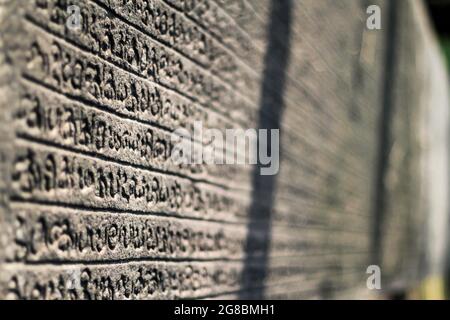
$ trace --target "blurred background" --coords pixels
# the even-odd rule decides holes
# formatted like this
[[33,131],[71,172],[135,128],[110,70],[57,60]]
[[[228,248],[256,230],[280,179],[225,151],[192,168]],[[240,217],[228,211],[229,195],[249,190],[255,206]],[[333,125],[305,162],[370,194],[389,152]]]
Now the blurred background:
[[427,0],[427,3],[430,13],[433,24],[438,34],[439,40],[442,46],[447,62],[447,66],[449,66],[450,58],[450,2],[449,0]]

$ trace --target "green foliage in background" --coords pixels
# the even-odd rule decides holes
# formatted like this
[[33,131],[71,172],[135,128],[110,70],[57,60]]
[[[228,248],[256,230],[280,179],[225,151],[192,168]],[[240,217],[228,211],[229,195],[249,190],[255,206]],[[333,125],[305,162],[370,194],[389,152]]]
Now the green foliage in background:
[[446,38],[441,38],[441,43],[443,50],[444,54],[446,58],[448,70],[450,71],[450,37],[444,37]]

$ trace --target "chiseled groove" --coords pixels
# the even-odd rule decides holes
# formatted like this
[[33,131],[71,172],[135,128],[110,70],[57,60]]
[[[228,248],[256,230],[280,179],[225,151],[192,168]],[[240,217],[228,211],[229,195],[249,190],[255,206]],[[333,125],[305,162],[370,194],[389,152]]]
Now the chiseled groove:
[[[39,87],[49,91],[53,94],[59,95],[72,102],[81,104],[86,107],[99,111],[99,112],[108,114],[116,117],[120,119],[130,121],[134,121],[140,124],[155,128],[170,133],[174,133],[171,129],[158,125],[154,125],[153,122],[130,117],[126,115],[107,108],[102,108],[97,105],[92,103],[89,101],[83,101],[78,97],[71,96],[65,94],[61,92],[56,88],[50,85],[44,83],[25,74],[21,75],[24,80],[29,82]],[[149,167],[153,171],[170,175],[178,176],[182,178],[188,179],[195,182],[209,184],[231,190],[233,188],[222,183],[203,179],[199,179],[190,177],[185,174],[179,174],[174,172],[166,171],[160,169]],[[243,190],[247,191],[249,188],[243,188],[236,186],[235,190]],[[192,137],[191,136],[191,140],[200,144],[200,142]],[[224,149],[225,152],[229,152],[225,147]],[[125,163],[134,164],[121,160]],[[140,165],[144,168],[146,166]]]
[[75,155],[81,155],[92,159],[93,160],[101,160],[115,165],[119,165],[152,173],[164,174],[165,175],[187,180],[195,184],[200,183],[208,184],[225,190],[231,192],[240,190],[238,189],[233,189],[226,185],[209,181],[208,180],[193,178],[185,174],[162,170],[151,166],[147,166],[113,158],[109,156],[93,151],[82,150],[69,146],[50,141],[33,136],[23,132],[19,132],[15,134],[19,140],[23,140],[27,142],[53,148],[71,153]]
[[[50,265],[51,266],[69,266],[84,265],[97,266],[120,265],[132,263],[170,262],[183,263],[189,263],[196,262],[201,263],[216,262],[235,263],[244,262],[244,258],[235,258],[223,257],[211,258],[203,257],[205,258],[163,257],[135,257],[133,258],[112,259],[96,260],[75,259],[71,260],[45,259],[34,261],[5,261],[5,265],[21,265],[25,266],[29,265],[42,266]],[[315,258],[316,257],[329,256],[334,254],[329,252],[330,253],[318,253],[294,255],[270,255],[270,258],[275,258],[285,260],[288,262],[291,260],[307,257]],[[363,251],[355,251],[353,252],[348,252],[340,253],[340,255],[365,255],[369,252]],[[264,258],[260,256],[256,255],[251,257],[252,262],[259,262],[257,261]]]
[[[234,22],[234,24],[235,28],[245,35],[248,40],[252,43],[252,45],[260,51],[260,53],[264,53],[264,49],[255,42],[250,40],[253,38],[248,31],[243,28],[231,15],[228,11],[223,8],[218,2],[214,1],[212,1],[222,12],[225,16],[229,19]],[[166,0],[162,0],[165,2],[166,2]],[[279,0],[275,0],[277,1]]]
[[[154,36],[143,30],[138,26],[124,18],[120,15],[116,13],[112,9],[108,7],[103,4],[99,3],[95,0],[90,0],[116,17],[124,23],[130,26],[135,28],[139,32],[143,33],[153,39]],[[163,0],[166,5],[174,10],[178,12],[190,20],[203,30],[205,33],[209,34],[225,46],[225,44],[220,41],[219,37],[212,34],[201,24],[195,19],[191,17],[185,13],[181,10],[169,3]],[[299,82],[288,73],[287,74],[289,79],[295,83],[295,87],[299,89],[302,84]],[[241,29],[239,25],[232,17],[227,14],[227,15],[235,24],[238,28],[250,38],[252,37],[248,34],[245,30]],[[240,59],[242,63],[250,70],[254,71],[254,69]],[[247,99],[250,104],[254,104],[254,102],[250,100],[245,96],[239,93],[239,94]],[[222,114],[221,111],[217,111],[221,114],[233,121],[233,119],[229,118],[226,114]],[[166,45],[156,38],[154,40],[164,45]],[[223,11],[225,11],[220,6],[216,3],[217,6]],[[271,114],[263,113],[270,118]],[[169,48],[177,52],[180,52],[174,48]],[[342,122],[342,119],[334,117],[338,120]],[[257,72],[255,71],[256,76],[259,77]],[[341,101],[345,106],[345,101]],[[295,131],[289,127],[291,130],[289,131]],[[261,52],[262,49],[258,47]],[[293,99],[288,98],[289,101]],[[230,50],[232,48],[227,48]],[[235,58],[240,58],[236,56]]]
[[62,145],[58,143],[35,137],[30,135],[26,133],[16,133],[17,138],[29,142],[45,146],[48,146],[59,149],[79,155],[82,155],[91,158],[95,160],[101,160],[112,163],[112,164],[124,166],[148,172],[162,174],[175,177],[182,179],[188,180],[194,184],[198,183],[202,183],[211,185],[226,190],[232,190],[228,186],[218,183],[212,182],[207,180],[194,178],[184,174],[169,171],[165,171],[151,166],[147,166],[133,163],[126,161],[113,158],[99,153],[95,151],[89,151],[77,149],[69,146]]
[[[82,50],[85,54],[93,55],[97,58],[105,63],[109,64],[131,74],[143,80],[158,86],[162,87],[166,90],[174,92],[186,99],[190,100],[198,105],[202,107],[207,111],[212,111],[228,119],[229,121],[234,123],[239,122],[241,128],[245,127],[245,122],[233,119],[228,115],[219,110],[211,104],[211,108],[206,107],[199,101],[196,98],[185,95],[178,90],[166,86],[152,81],[140,75],[136,72],[128,70],[112,62],[106,60],[101,57],[94,54],[87,48],[81,48],[79,44],[74,43],[71,40],[62,38],[46,27],[37,22],[33,20],[31,16],[26,16],[26,20],[34,26],[51,35],[67,45],[77,48],[78,50]],[[76,97],[75,100],[82,101],[86,104],[98,106],[99,104],[94,103],[85,101],[88,99],[80,97]],[[153,123],[141,120],[133,119],[126,117],[128,119],[137,121],[143,123],[154,125]],[[69,94],[61,93],[61,94],[72,98],[75,96]],[[52,90],[59,91],[51,86],[45,85],[46,87],[50,87]],[[110,112],[118,116],[121,113],[114,112]],[[28,79],[32,79],[35,82],[41,83],[37,81],[32,78],[28,77]],[[104,108],[100,110],[105,111]],[[160,125],[157,127],[162,128]],[[108,112],[110,111],[108,107]]]
[[120,118],[125,120],[134,121],[139,123],[145,125],[168,132],[168,133],[172,133],[171,129],[163,125],[157,123],[150,120],[144,120],[137,117],[127,115],[106,107],[97,102],[93,102],[83,97],[78,96],[68,93],[64,93],[56,87],[50,84],[48,84],[29,75],[23,72],[22,78],[27,81],[47,90],[55,94],[59,95],[74,102],[82,104],[87,107],[89,107]]
[[[195,19],[181,10],[164,0],[163,0],[167,5],[183,15],[193,22],[205,32],[209,34],[213,37],[225,47],[228,49],[226,50],[233,52],[231,48],[220,40],[220,39],[216,34],[211,32]],[[258,79],[261,76],[240,57],[236,57],[241,61],[241,63],[254,73],[254,74]],[[243,29],[239,25],[228,13],[226,14],[235,24],[242,32],[246,34],[248,38],[252,37]],[[295,84],[295,88],[299,89],[299,86],[302,84],[292,77],[288,71],[287,75],[292,82],[293,80]],[[215,3],[222,11],[226,12],[219,4],[215,2]],[[293,101],[289,97],[285,97],[291,102]],[[255,47],[258,47],[259,50],[262,51],[262,48],[260,48],[255,44]],[[266,116],[270,117],[270,114],[266,114]],[[316,98],[316,103],[318,101]],[[289,131],[294,131],[293,129]],[[272,90],[271,88],[268,89]]]
[[[10,196],[10,202],[12,205],[23,206],[24,204],[62,208],[81,211],[86,213],[115,214],[133,215],[137,216],[171,218],[182,220],[207,222],[238,226],[243,226],[247,225],[248,221],[243,219],[238,221],[233,221],[218,219],[204,218],[189,216],[185,216],[175,213],[155,212],[127,209],[109,208],[93,207],[77,204],[72,204],[43,200],[23,198],[19,196]],[[304,225],[292,223],[286,224],[272,222],[273,227],[286,228],[305,229],[325,232],[332,231],[347,232],[350,234],[358,234],[367,233],[367,231],[361,230],[332,229],[325,227]],[[267,224],[266,220],[261,220],[259,221],[255,221],[255,224]]]
[[[117,117],[125,120],[138,122],[138,123],[158,129],[171,133],[173,132],[170,128],[157,124],[151,121],[143,120],[137,117],[132,117],[116,111],[112,109],[106,107],[102,107],[102,104],[95,103],[82,97],[72,95],[72,94],[62,92],[57,88],[49,84],[47,84],[30,76],[26,74],[22,74],[22,78],[27,81],[45,89],[50,91],[52,94],[56,94],[62,96],[67,99],[73,102],[82,104],[86,107],[94,109]],[[200,183],[204,183],[226,188],[231,190],[231,187],[216,182],[200,179],[195,180]],[[191,137],[191,141],[199,143],[201,142]],[[178,175],[175,173],[165,172],[161,170],[161,172],[174,175]],[[249,189],[241,188],[237,187],[237,190],[247,190]],[[190,178],[186,175],[185,179],[196,179],[194,178]],[[224,151],[229,152],[225,149]],[[159,169],[154,169],[155,171]]]
[[[238,30],[239,30],[244,34],[246,35],[248,39],[252,39],[253,38],[251,34],[239,23],[238,22],[218,1],[212,0],[212,1],[223,13],[226,16],[231,20],[233,21]],[[256,17],[256,12],[252,6],[248,3],[247,2],[247,6],[250,7],[255,14]],[[258,17],[259,20],[264,23],[264,21]],[[259,47],[258,47],[261,51],[263,49]],[[251,42],[254,43],[256,46],[256,43],[255,42]],[[244,1],[246,2],[247,1],[243,0],[244,3]],[[162,0],[165,1],[167,0]]]
[[163,84],[155,82],[147,78],[132,70],[128,70],[112,61],[109,61],[99,56],[92,52],[89,48],[76,43],[69,39],[62,38],[61,36],[51,30],[46,26],[41,24],[33,19],[32,15],[26,14],[25,16],[25,20],[35,27],[57,39],[61,42],[68,46],[74,47],[78,50],[87,55],[91,55],[107,64],[133,75],[155,86],[171,92],[200,106],[207,111],[211,111],[216,113],[220,116],[227,118],[230,122],[234,123],[239,122],[243,127],[247,124],[239,120],[231,118],[231,117],[222,111],[221,111],[212,104],[210,106],[206,106],[195,97],[182,92],[176,88],[172,88]]
[[128,209],[121,209],[110,207],[105,208],[99,207],[94,207],[88,206],[81,204],[73,204],[56,201],[41,200],[35,199],[28,199],[18,196],[14,195],[10,197],[10,201],[12,204],[17,203],[27,203],[35,205],[39,205],[53,207],[59,207],[66,208],[83,211],[99,213],[109,213],[126,214],[150,217],[148,216],[163,217],[171,217],[182,220],[200,221],[213,222],[232,225],[245,225],[245,222],[241,222],[217,219],[207,219],[199,217],[188,216],[173,212],[151,211],[138,210]]
[[[217,187],[222,188],[230,192],[237,191],[239,190],[232,190],[225,186],[217,185],[213,183],[204,182],[203,180],[199,179],[194,180],[181,174],[174,173],[172,174],[162,170],[158,169],[153,170],[147,167],[140,165],[129,163],[122,160],[118,160],[113,158],[90,151],[78,150],[67,146],[63,146],[57,143],[52,142],[48,141],[44,141],[39,138],[33,137],[29,135],[22,133],[17,133],[17,138],[18,138],[27,142],[42,145],[46,145],[51,148],[61,149],[61,150],[72,153],[76,155],[82,155],[89,158],[93,158],[93,160],[101,160],[116,165],[121,165],[133,168],[134,169],[174,176],[179,178],[188,180],[194,183],[206,183]],[[363,233],[367,231],[363,230],[352,230],[353,232],[358,233]],[[353,213],[349,216],[360,216],[363,218],[368,216],[365,215],[356,215]],[[327,228],[322,228],[318,227],[315,229],[328,230]],[[264,221],[261,221],[262,224]]]
[[[190,15],[185,13],[184,11],[178,8],[165,0],[162,0],[167,6],[171,8],[175,11],[181,14],[197,26],[206,34],[207,34],[214,39],[232,56],[236,59],[244,66],[250,71],[257,76],[260,74],[252,68],[245,59],[233,51],[234,50],[230,46],[223,42],[219,35],[212,31],[208,29],[195,18]],[[247,37],[253,45],[254,43],[249,35],[248,37]],[[239,25],[238,28],[245,33],[243,29],[242,30]],[[218,6],[220,9],[222,7]],[[263,49],[259,48],[261,51]],[[255,47],[257,47],[256,45],[255,43]],[[97,0],[90,0],[95,1]]]
[[[164,0],[163,0],[168,6],[179,12],[191,20],[198,26],[207,33],[212,35],[216,40],[223,44],[226,48],[232,52],[232,49],[222,42],[218,36],[212,33],[207,29],[200,23],[195,19],[191,17],[182,11],[171,4]],[[251,39],[251,37],[246,30],[245,30],[237,23],[235,19],[228,14],[225,9],[222,8],[218,3],[214,2],[217,6],[219,8],[233,21],[238,28],[240,30],[247,35],[247,38]],[[302,83],[301,83],[288,72],[287,71],[287,75],[290,80],[294,82],[296,89],[305,90],[301,87]],[[260,76],[256,71],[241,59],[240,59],[242,64],[244,65],[255,74],[258,79]],[[341,76],[337,74],[333,71],[335,70],[330,69],[328,63],[327,66],[332,73],[339,77]],[[288,96],[285,97],[285,99],[292,103],[292,99]],[[343,120],[339,118],[336,118],[334,114],[330,115],[337,119],[341,122],[343,122]],[[344,105],[347,105],[345,101],[341,100],[340,95],[339,98]],[[255,45],[261,52],[263,49]],[[270,118],[271,114],[264,114]],[[314,46],[313,48],[317,53],[317,50]],[[316,104],[319,101],[316,97]],[[288,131],[296,131],[292,129]],[[269,90],[273,90],[270,87]],[[293,105],[297,105],[294,102]],[[325,62],[327,61],[321,59]]]
[[115,12],[115,10],[110,8],[102,3],[95,0],[90,0],[90,1],[110,14],[125,24],[146,36],[163,46],[167,49],[175,52],[201,68],[212,76],[216,78],[221,82],[228,87],[228,91],[230,88],[236,90],[235,92],[252,103],[255,103],[250,99],[243,94],[245,93],[239,91],[240,88],[233,83],[229,81],[224,79],[216,72],[214,72],[204,65],[195,59],[189,56],[180,50],[175,47],[171,46],[164,41],[159,39],[155,36],[145,30],[138,25],[128,20],[123,16]]
[[[295,289],[287,291],[287,293],[316,293],[319,288],[316,282],[322,278],[322,273],[317,277],[305,280],[302,274],[298,274],[293,276],[282,276],[280,281],[272,281],[261,286],[250,286],[240,287],[235,289],[201,295],[196,295],[194,294],[189,296],[181,297],[176,296],[177,299],[181,300],[204,299],[218,298],[218,297],[242,293],[243,292],[248,292],[250,293],[256,290],[259,290],[263,288],[271,288],[289,285],[290,284],[304,284],[305,281],[313,286],[307,290],[301,290]],[[333,277],[333,275],[350,275],[359,273],[366,268],[364,266],[359,264],[348,268],[345,268],[346,272],[338,271],[336,273],[332,272],[328,272],[327,275],[329,277]],[[334,287],[333,286],[333,290],[347,290],[348,288],[355,287],[355,283],[350,286],[344,288]],[[320,270],[317,272],[323,271],[327,271],[328,266],[324,266],[324,270]],[[298,276],[300,279],[296,279]]]
[[[320,50],[317,49],[317,47],[310,43],[308,43],[313,50],[318,54],[321,59],[326,65],[328,70],[332,73],[338,78],[342,81],[344,81],[343,77],[338,73],[336,73],[334,69],[330,67],[329,63],[325,59],[324,60]],[[252,11],[257,19],[264,23],[264,21],[249,2],[244,0]],[[292,31],[295,36],[299,37],[300,36],[295,27]],[[375,79],[369,71],[368,73],[366,73],[372,80],[376,80]],[[297,81],[288,72],[288,77],[292,80]],[[233,21],[234,21],[236,25],[240,26],[240,24],[232,17],[231,17]],[[297,60],[297,57],[294,53],[293,58],[293,59]],[[245,32],[248,33],[245,29],[241,29]],[[309,19],[313,19],[311,17],[307,15]],[[218,3],[216,3],[218,6],[222,8]],[[283,45],[285,44],[280,44]]]
[[[99,103],[91,101],[83,97],[73,95],[69,93],[65,93],[60,90],[56,87],[52,85],[43,82],[25,73],[22,75],[22,79],[47,90],[54,94],[64,97],[64,98],[72,101],[72,102],[81,104],[86,107],[114,116],[124,120],[131,121],[154,128],[159,129],[168,133],[173,133],[173,130],[167,127],[149,120],[144,120],[134,116],[130,116],[107,107]],[[201,143],[200,141],[191,137],[190,141]],[[225,148],[224,151],[229,152]]]
[[[270,282],[266,284],[259,286],[253,286],[243,287],[239,289],[210,294],[199,296],[194,296],[193,298],[198,299],[205,299],[216,298],[228,295],[244,293],[248,292],[250,293],[256,290],[271,288],[279,286],[284,286],[288,284],[304,284],[305,281],[309,284],[320,279],[320,277],[316,278],[307,279],[301,278],[301,280],[292,280],[292,278],[299,277],[303,276],[303,274],[298,274],[288,278],[291,280],[286,280],[278,282]],[[348,268],[344,270],[352,270],[345,273],[345,274],[349,274],[360,273],[361,271],[366,269],[366,266],[356,267],[357,266]],[[318,287],[305,290],[301,290],[289,291],[290,294],[292,292],[297,293],[302,293],[317,292],[319,288]],[[340,275],[343,273],[339,271],[335,273],[328,273],[327,276],[331,277],[334,275]],[[181,300],[186,300],[193,299],[190,297],[186,298],[182,298]]]
[[[32,25],[40,30],[49,34],[63,43],[68,46],[74,47],[76,49],[87,55],[91,55],[100,60],[104,63],[130,74],[160,89],[163,88],[164,90],[171,91],[177,95],[198,105],[207,111],[217,112],[220,116],[228,118],[230,117],[217,111],[209,108],[194,100],[195,98],[188,97],[174,89],[165,86],[165,85],[154,82],[133,71],[127,70],[93,53],[89,48],[80,46],[79,44],[75,43],[69,39],[62,38],[57,34],[50,30],[45,26],[33,20],[31,16],[26,16],[26,20]],[[149,120],[143,120],[137,117],[130,117],[118,112],[114,111],[109,108],[105,111],[105,109],[99,109],[103,106],[99,103],[93,102],[83,97],[79,97],[68,93],[63,93],[58,89],[48,84],[44,83],[25,74],[23,76],[28,80],[38,84],[67,97],[78,102],[81,102],[88,105],[94,106],[98,109],[103,111],[108,112],[122,118],[139,122],[143,124],[147,124],[166,131],[171,132],[171,129],[165,126]],[[228,120],[232,121],[234,120],[230,119]]]
[[[174,51],[190,61],[206,70],[221,80],[221,81],[226,83],[234,89],[239,89],[234,84],[224,79],[222,79],[220,74],[211,70],[207,66],[195,59],[189,56],[179,49],[170,45],[166,41],[159,39],[138,25],[133,22],[129,21],[126,17],[121,15],[117,13],[115,9],[111,8],[104,4],[95,0],[88,0],[90,1],[103,9],[125,24],[133,28],[147,36],[156,42],[173,51]],[[166,5],[174,10],[180,12],[168,3],[164,1],[165,5]],[[239,57],[234,54],[229,54],[234,58],[239,59]],[[197,26],[199,25],[195,21],[191,21]],[[254,71],[252,70],[248,65],[248,69]],[[180,13],[186,17],[182,12]],[[206,34],[210,34],[205,32],[204,32]]]
[[[337,159],[335,157],[337,152],[333,152],[333,150],[328,148],[324,148],[323,145],[320,145],[309,142],[310,139],[301,135],[294,136],[297,140],[301,140],[300,147],[306,145],[312,148],[315,147],[315,151],[319,151],[322,158],[332,161]],[[360,168],[356,169],[354,164],[348,162],[357,158],[351,157],[350,159],[346,157],[345,161],[342,162],[343,165],[342,172],[350,173],[355,176],[364,180],[368,180],[368,176],[361,174],[365,172]],[[294,165],[298,164],[298,155],[293,154],[288,151],[290,150],[283,150],[283,158],[289,160],[289,163]],[[351,156],[353,154],[347,153],[346,155]],[[289,132],[288,135],[289,138]]]
[[[91,102],[91,101],[84,98],[75,96],[68,93],[63,93],[57,88],[51,85],[42,82],[27,75],[26,73],[21,76],[26,80],[36,85],[44,88],[50,91],[54,94],[57,94],[62,96],[77,103],[80,103],[86,106],[97,110],[103,112],[113,115],[119,118],[131,121],[135,121],[141,124],[146,125],[160,129],[168,132],[172,132],[171,130],[165,127],[158,125],[153,124],[153,122],[140,119],[136,117],[130,117],[114,110],[104,107],[99,104]],[[235,188],[235,190],[243,190],[247,191],[249,189],[241,188]],[[206,181],[200,181],[198,182],[208,183],[210,182]],[[209,183],[214,185],[214,182]]]
[[236,259],[224,257],[222,258],[182,258],[160,257],[137,257],[133,258],[113,259],[106,258],[103,260],[86,260],[82,259],[78,260],[77,259],[71,260],[45,259],[34,261],[12,262],[8,264],[34,265],[41,266],[47,265],[56,266],[60,265],[63,266],[72,266],[81,265],[98,266],[119,265],[131,263],[148,262],[175,262],[180,263],[187,262],[185,263],[198,262],[200,263],[205,262],[224,262],[226,263],[239,262],[243,260],[236,258]]
[[[100,104],[92,102],[82,97],[72,95],[72,94],[62,92],[57,88],[49,84],[47,84],[30,76],[26,74],[22,74],[22,78],[27,81],[35,85],[50,91],[53,94],[59,95],[75,103],[79,103],[86,107],[91,108],[104,113],[114,116],[124,120],[137,122],[137,123],[161,130],[170,133],[174,132],[171,129],[151,121],[143,120],[137,117],[128,116],[124,114],[108,108],[104,107]],[[206,180],[201,182],[212,184],[220,185],[219,183],[209,182]],[[191,136],[191,141],[199,143],[201,142]]]
[[[337,73],[331,68],[330,67],[329,62],[324,59],[320,52],[315,46],[311,45],[311,48],[319,55],[321,59],[326,65],[328,70],[332,73],[338,78],[342,81],[344,81],[344,80],[341,75]],[[301,90],[302,83],[300,82],[288,72],[287,73],[287,77],[295,84],[295,88]],[[242,28],[239,24],[232,16],[227,13],[226,13],[229,18],[234,22],[236,26],[238,26],[240,30],[246,34],[251,38],[251,37],[246,30]],[[250,3],[247,3],[249,7],[253,10],[253,12],[258,19],[262,22],[263,22],[262,17],[261,19],[255,10]],[[346,105],[346,102],[342,100],[340,96],[339,95],[335,96],[344,104],[342,105]],[[341,122],[343,121],[340,117],[336,118],[334,114],[331,114],[333,117]],[[226,10],[220,6],[217,2],[215,2],[218,7],[225,12],[226,12]],[[297,36],[299,36],[294,27],[293,33]],[[294,59],[298,58],[294,55],[293,56],[293,60]],[[291,101],[290,97],[284,97]],[[261,47],[260,50],[262,50]]]
[[[184,12],[173,5],[164,0],[163,0],[167,5],[183,15],[193,22],[205,32],[209,34],[213,37],[230,51],[232,52],[232,49],[227,45],[221,41],[219,37],[211,32],[195,19],[188,15]],[[251,36],[243,29],[239,25],[219,4],[215,2],[215,3],[235,24],[238,28],[240,30],[247,35],[247,38],[251,39]],[[296,89],[305,90],[301,88],[302,84],[287,71],[287,75],[290,80],[294,82]],[[238,57],[243,65],[247,67],[248,69],[252,71],[257,78],[257,81],[260,76],[257,72],[239,57]],[[336,74],[334,70],[330,69],[328,64],[322,57],[322,60],[326,63],[329,70],[338,77],[341,78],[340,75]],[[343,123],[344,123],[342,119],[337,117],[333,114],[331,114],[332,117]],[[294,105],[296,105],[289,96],[284,97]],[[338,99],[346,106],[346,102],[342,100],[339,95]],[[265,116],[269,117],[272,115],[264,113]],[[261,52],[263,49],[255,45]],[[317,104],[319,100],[315,97],[316,102]],[[314,46],[313,48],[317,53],[317,50]],[[292,129],[288,131],[296,131]],[[270,87],[269,90],[273,90]]]
[[240,191],[248,191],[248,189],[241,188],[237,189],[231,187],[227,185],[211,181],[204,179],[194,178],[182,173],[167,171],[150,166],[147,166],[113,158],[109,156],[93,151],[82,150],[43,139],[29,135],[29,134],[21,132],[16,133],[17,138],[25,141],[29,143],[38,144],[44,146],[58,149],[78,155],[82,155],[89,158],[94,158],[91,160],[100,160],[111,163],[115,165],[120,165],[133,168],[134,169],[176,177],[190,181],[193,183],[206,184],[223,189],[232,193]]
[[[317,94],[305,86],[301,81],[303,81],[293,77],[287,72],[287,78],[294,84],[294,88],[302,92],[307,97],[309,101],[313,101],[314,103],[319,105],[323,105],[323,101],[317,97]],[[339,113],[332,112],[328,113],[325,113],[338,122],[344,127],[349,127],[352,132],[353,132],[355,136],[359,138],[361,136],[355,130],[354,126],[348,126],[348,122],[347,122],[341,117]],[[336,106],[343,108],[339,110],[342,110],[345,112],[345,108],[348,107],[348,103],[342,99],[340,95],[332,91],[328,91],[334,94],[333,96],[337,101],[342,102]],[[286,101],[294,105],[294,106],[299,105],[289,96],[284,97]],[[370,145],[370,142],[365,139],[358,139],[358,141],[364,142]],[[329,88],[326,85],[325,88]],[[295,130],[289,130],[290,132]]]
[[[228,17],[233,21],[238,28],[250,38],[251,38],[247,31],[242,28],[236,21],[236,20],[227,13],[225,9],[223,9],[216,1],[215,3],[221,10],[225,12]],[[302,84],[287,71],[287,76],[294,84],[296,89],[307,91],[302,88]],[[183,13],[187,17],[188,17],[196,23],[200,27],[207,32],[207,29],[196,20],[190,17],[180,10],[172,5],[163,0],[168,5],[178,11]],[[331,69],[327,61],[323,59],[320,54],[321,59],[327,66],[328,70],[332,72],[336,76],[342,80],[344,79],[332,69]],[[344,123],[340,117],[336,117],[334,113],[329,114],[334,118],[340,122]],[[341,98],[338,94],[336,97],[346,106],[346,102],[341,99]],[[251,7],[257,17],[256,12],[249,2],[248,5]],[[289,101],[292,102],[292,100],[289,96],[284,97]],[[312,46],[315,52],[319,52],[316,47]],[[244,63],[249,69],[253,70],[251,67]],[[317,104],[319,100],[314,96]],[[294,34],[299,35],[295,31],[294,29]],[[352,132],[354,130],[352,126]],[[263,49],[257,47],[261,50]],[[294,130],[289,130],[292,131]]]
[[[130,163],[122,160],[115,159],[105,155],[100,154],[96,152],[92,151],[79,150],[68,146],[64,146],[54,142],[42,140],[42,139],[34,137],[25,133],[16,133],[17,138],[25,141],[31,143],[63,150],[64,151],[72,153],[76,155],[81,155],[89,158],[93,158],[93,160],[101,160],[116,165],[120,165],[128,167],[139,170],[147,171],[148,172],[162,174],[179,178],[188,180],[195,184],[196,183],[202,183],[221,188],[225,190],[234,193],[240,190],[234,190],[225,185],[218,184],[200,179],[191,178],[183,174],[172,172],[168,172],[160,169],[148,167],[142,165]],[[365,230],[353,230],[353,232],[358,233],[365,233]],[[362,218],[367,217],[361,214]],[[357,216],[354,214],[349,214],[352,216]]]
[[[174,173],[172,174],[166,172],[162,170],[157,171],[144,166],[128,163],[122,160],[115,159],[108,156],[97,154],[96,152],[80,150],[75,149],[71,147],[65,146],[60,145],[56,143],[48,141],[44,141],[39,138],[33,137],[29,135],[21,133],[17,133],[16,135],[18,139],[26,141],[27,143],[36,144],[40,146],[44,146],[49,149],[56,149],[71,153],[75,156],[79,156],[81,155],[91,160],[95,161],[99,160],[107,162],[113,165],[123,166],[138,170],[146,171],[151,173],[155,173],[169,175],[183,179],[188,180],[195,184],[196,183],[207,183],[198,178],[197,182],[190,179],[181,174]],[[221,188],[227,191],[231,192],[231,190],[225,186],[217,185],[210,182],[208,184]]]

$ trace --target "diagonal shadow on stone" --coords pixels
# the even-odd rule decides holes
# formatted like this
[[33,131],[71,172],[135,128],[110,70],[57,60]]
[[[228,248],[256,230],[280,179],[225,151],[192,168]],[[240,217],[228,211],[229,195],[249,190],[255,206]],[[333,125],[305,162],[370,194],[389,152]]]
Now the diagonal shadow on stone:
[[[246,241],[244,268],[242,275],[242,290],[239,298],[244,299],[264,299],[264,288],[267,272],[271,235],[271,222],[277,179],[277,175],[265,176],[260,174],[262,165],[258,164],[254,168],[252,179],[252,201],[249,212],[247,229],[248,233]],[[284,94],[286,79],[286,71],[289,61],[290,55],[292,0],[272,0],[269,23],[267,48],[264,60],[264,70],[261,91],[258,125],[258,129],[281,129],[281,122],[284,106]],[[268,145],[269,154],[271,154],[271,144],[269,140]],[[280,144],[280,164],[282,156],[282,148]]]

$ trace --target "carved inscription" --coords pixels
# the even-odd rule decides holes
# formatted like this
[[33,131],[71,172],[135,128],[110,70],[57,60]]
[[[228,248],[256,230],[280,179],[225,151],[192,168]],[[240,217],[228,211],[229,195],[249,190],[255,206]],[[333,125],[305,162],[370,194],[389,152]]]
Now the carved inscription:
[[[125,24],[118,19],[111,16],[99,6],[92,4],[86,4],[89,16],[84,19],[86,27],[82,29],[81,34],[69,34],[68,38],[76,45],[88,50],[120,67],[130,71],[185,96],[206,106],[211,106],[221,113],[240,121],[248,118],[238,114],[256,109],[249,100],[245,99],[234,90],[230,90],[229,86],[203,70],[194,63],[173,52],[157,42],[151,39],[141,32]],[[65,11],[57,7],[52,11],[63,15],[54,22],[50,19],[48,10],[43,12],[47,18],[40,18],[40,14],[32,14],[29,20],[45,29],[50,28],[53,32],[65,36]],[[45,8],[53,8],[48,2]],[[63,58],[65,54],[59,55]]]
[[[363,110],[363,123],[345,121],[344,98],[335,88],[348,89],[345,52],[350,50],[328,27],[300,21],[294,17],[318,16],[324,5],[293,1],[290,20],[271,15],[272,0],[17,0],[0,3],[0,216],[0,299],[163,299],[231,297],[253,297],[264,291],[275,297],[281,293],[294,298],[306,292],[322,295],[324,284],[341,288],[345,281],[357,287],[369,253],[371,229],[367,219],[372,174],[379,104],[371,99]],[[193,134],[200,123],[203,129],[214,129],[225,137],[227,129],[256,130],[271,127],[280,129],[280,169],[277,177],[261,178],[255,165],[209,165],[205,159],[194,164],[179,164],[172,156],[177,147],[172,135],[182,128],[192,134],[182,138],[196,148],[209,146],[214,138]],[[349,8],[349,22],[336,24],[336,30],[345,35],[353,33],[355,10],[345,3],[339,9]],[[242,145],[235,136],[236,148],[225,141],[218,152],[238,158]],[[375,74],[364,86],[373,98],[381,96]],[[70,5],[78,6],[79,27],[70,26]],[[311,30],[319,30],[327,45],[305,41],[315,36]],[[293,29],[277,36],[278,23]]]
[[77,299],[100,300],[125,299],[159,299],[190,298],[206,296],[210,294],[236,290],[239,284],[240,270],[239,264],[229,262],[225,268],[217,263],[198,263],[194,265],[186,263],[156,263],[130,263],[116,264],[112,267],[97,266],[89,267],[81,266],[57,268],[51,267],[46,271],[30,267],[14,268],[11,264],[2,276],[2,295],[11,299]]
[[16,250],[11,258],[14,261],[91,261],[118,260],[148,258],[198,259],[202,260],[217,259],[229,259],[240,256],[244,239],[243,228],[236,229],[226,225],[222,226],[218,223],[181,221],[158,217],[153,217],[138,215],[107,213],[96,213],[86,214],[86,212],[67,209],[57,209],[53,208],[37,210],[18,205],[14,228],[12,231]]
[[124,210],[132,209],[138,211],[202,217],[213,217],[232,220],[242,212],[245,212],[244,206],[237,201],[231,195],[227,196],[225,192],[217,192],[217,187],[197,185],[186,179],[155,173],[75,154],[68,152],[54,151],[47,147],[35,149],[25,141],[17,144],[17,151],[12,174],[12,181],[13,196],[18,198],[72,205],[83,205],[87,203],[99,208],[112,208]]
[[[240,175],[244,181],[251,171],[244,167],[225,168],[204,163],[200,165],[174,163],[172,156],[175,142],[171,138],[172,131],[153,127],[148,124],[115,115],[64,97],[28,81],[24,83],[25,92],[21,101],[21,105],[15,113],[17,121],[18,134],[23,137],[38,140],[44,143],[62,146],[77,151],[85,152],[95,156],[103,156],[119,162],[142,166],[164,172],[180,174],[184,173],[187,177],[203,179],[218,183],[226,184],[225,177],[231,178]],[[201,141],[191,141],[192,144],[200,145]]]

